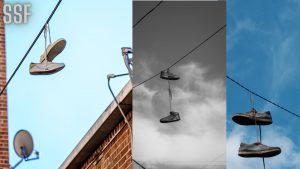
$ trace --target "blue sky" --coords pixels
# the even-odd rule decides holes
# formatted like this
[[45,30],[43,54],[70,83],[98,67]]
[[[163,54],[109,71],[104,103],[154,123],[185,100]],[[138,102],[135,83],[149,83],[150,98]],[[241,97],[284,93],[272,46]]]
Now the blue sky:
[[[40,153],[40,160],[23,163],[18,167],[19,169],[34,168],[42,168],[49,169],[58,168],[92,125],[113,99],[107,87],[106,75],[110,73],[126,73],[127,71],[121,56],[121,47],[132,45],[132,4],[130,0],[100,1],[93,0],[86,2],[75,0],[63,0],[60,6],[50,22],[52,41],[64,37],[67,41],[66,49],[53,61],[65,63],[66,67],[59,73],[49,76],[30,76],[29,71],[29,62],[38,62],[44,48],[44,40],[42,35],[8,87],[8,96],[10,165],[14,165],[19,159],[13,149],[13,137],[18,130],[23,129],[30,131],[34,139],[35,147]],[[20,25],[8,24],[6,28],[7,77],[10,76],[55,6],[58,1],[12,0],[5,3],[32,3],[31,16],[28,24]],[[116,94],[128,81],[130,77],[122,77],[111,81],[112,87]]]
[[[298,0],[279,1],[262,1],[258,0],[248,1],[233,1],[227,1],[227,74],[259,94],[299,114],[300,110],[299,102],[300,96],[300,89],[298,81],[300,77],[298,72],[300,65],[300,49],[298,45],[300,42],[299,22],[300,12],[300,4]],[[300,119],[293,116],[254,96],[254,107],[259,111],[272,111],[273,124],[262,128],[263,132],[263,143],[270,146],[280,146],[283,152],[278,156],[266,160],[266,168],[279,169],[283,168],[288,169],[294,169],[299,168],[300,148],[298,144],[300,140],[299,132],[300,128],[299,124]],[[262,167],[262,159],[246,159],[238,157],[238,149],[240,142],[252,143],[256,141],[255,127],[249,127],[239,126],[233,123],[231,119],[233,113],[238,112],[245,112],[250,110],[250,97],[248,93],[227,79],[227,158],[228,168],[241,168],[248,169],[256,167]]]

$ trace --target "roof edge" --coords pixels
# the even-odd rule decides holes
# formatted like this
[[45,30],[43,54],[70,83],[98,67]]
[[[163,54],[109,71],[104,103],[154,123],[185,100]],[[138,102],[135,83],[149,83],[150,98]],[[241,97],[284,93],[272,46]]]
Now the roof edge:
[[[73,163],[77,163],[73,161],[76,160],[81,152],[89,146],[89,143],[92,139],[105,123],[109,123],[107,121],[112,114],[117,111],[117,105],[114,100],[110,103],[110,104],[104,111],[92,126],[83,137],[72,151],[58,169],[67,169]],[[121,90],[117,96],[116,95],[117,100],[121,103],[132,90],[132,84],[130,80]],[[107,125],[115,125],[112,123],[108,124],[106,124],[105,129],[107,129]],[[113,128],[116,126],[109,126],[109,128]],[[121,116],[120,112],[119,115],[117,116]],[[102,142],[104,139],[102,140],[101,138]],[[106,131],[109,132],[111,131]]]

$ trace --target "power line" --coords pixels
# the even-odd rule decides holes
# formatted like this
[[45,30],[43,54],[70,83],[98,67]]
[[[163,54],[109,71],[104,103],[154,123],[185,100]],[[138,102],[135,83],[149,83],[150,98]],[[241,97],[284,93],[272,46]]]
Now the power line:
[[43,26],[38,34],[35,38],[34,40],[30,46],[20,62],[7,82],[4,87],[1,91],[0,96],[2,95],[12,79],[15,75],[18,70],[22,64],[33,47],[40,36],[44,30],[45,27],[49,22],[59,6],[62,0],[59,0],[52,12]]
[[146,169],[144,166],[135,160],[133,158],[133,162],[134,162],[139,166],[144,169]]
[[227,75],[226,74],[226,78],[230,80],[242,88],[256,96],[266,101],[279,108],[291,114],[292,115],[297,117],[300,118],[300,115],[297,114],[291,111],[286,108],[285,108],[282,106],[281,106],[278,104],[260,95],[246,87],[240,83],[233,79]]
[[[222,30],[226,27],[226,24],[224,25],[218,29],[216,31],[203,41],[197,45],[183,56],[175,62],[168,67],[169,68],[163,69],[165,70],[170,68],[174,66],[188,56],[204,44],[210,39],[213,37]],[[132,87],[135,88],[149,81],[160,74],[160,72],[143,81]]]
[[147,16],[152,12],[160,5],[162,5],[160,4],[164,1],[161,0],[158,4],[149,11],[142,17],[133,25],[133,29],[134,28]]

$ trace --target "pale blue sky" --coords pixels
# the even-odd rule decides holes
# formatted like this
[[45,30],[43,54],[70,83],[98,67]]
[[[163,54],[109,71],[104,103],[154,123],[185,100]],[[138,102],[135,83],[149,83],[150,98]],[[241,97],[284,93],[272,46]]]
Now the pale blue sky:
[[[44,48],[44,40],[42,35],[8,87],[8,99],[10,164],[14,165],[19,159],[13,149],[13,137],[18,130],[23,129],[30,131],[34,139],[35,147],[40,153],[40,160],[22,163],[18,169],[38,168],[49,169],[58,168],[112,100],[107,85],[106,75],[110,73],[123,73],[127,72],[121,56],[121,47],[132,45],[132,2],[128,0],[100,1],[94,0],[89,1],[69,0],[63,0],[60,6],[50,22],[52,41],[64,37],[67,41],[66,49],[53,61],[65,63],[66,67],[59,73],[49,76],[33,76],[29,74],[29,62],[38,62]],[[10,0],[5,3],[23,3],[28,2],[32,4],[31,13],[28,24],[20,25],[11,24],[6,26],[7,77],[10,76],[55,6],[57,1],[18,0],[16,1]],[[118,79],[113,79],[111,83],[116,94],[128,81],[130,77],[122,77]]]

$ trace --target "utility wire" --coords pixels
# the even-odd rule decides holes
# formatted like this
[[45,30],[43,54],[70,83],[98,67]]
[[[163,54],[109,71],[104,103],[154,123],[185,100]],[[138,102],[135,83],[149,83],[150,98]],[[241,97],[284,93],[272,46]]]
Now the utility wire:
[[[183,56],[167,68],[163,70],[169,69],[177,64],[192,53],[204,44],[218,33],[226,27],[226,24],[224,25],[218,29],[216,31],[203,41],[197,45]],[[160,74],[160,72],[143,81],[132,87],[135,88],[149,81]]]
[[161,0],[158,4],[149,11],[142,17],[133,25],[133,29],[134,28],[145,18],[151,13],[160,5],[161,5],[163,1]]
[[7,82],[1,91],[0,96],[2,95],[12,79],[15,75],[18,70],[22,64],[33,47],[40,36],[43,32],[46,26],[49,22],[59,6],[62,0],[59,0],[52,12],[43,26],[38,34],[35,38],[31,45],[30,46],[20,62]]
[[144,166],[135,160],[133,158],[133,162],[134,162],[139,166],[144,169],[146,169]]
[[[124,119],[124,120],[127,125],[129,129],[129,132],[131,133],[129,133],[131,137],[131,144],[132,142],[132,136],[133,138],[132,134],[132,130],[128,120],[127,121],[127,116],[126,118],[125,114],[120,106],[120,104],[113,92],[110,85],[110,79],[113,78],[108,76],[108,87],[110,92],[114,99],[115,103],[116,103],[119,110]],[[125,74],[115,75],[114,76],[114,77],[125,76],[123,75],[128,75],[128,73]]]
[[224,154],[225,156],[225,152],[222,153],[215,157],[205,165],[209,166],[213,163],[217,161],[216,160],[223,156]]
[[231,76],[226,75],[226,78],[230,80],[242,88],[256,96],[266,101],[279,108],[287,112],[287,113],[291,113],[290,114],[299,118],[300,118],[300,115],[297,114],[291,111],[286,108],[285,108],[274,102],[256,93],[243,85],[230,77]]

